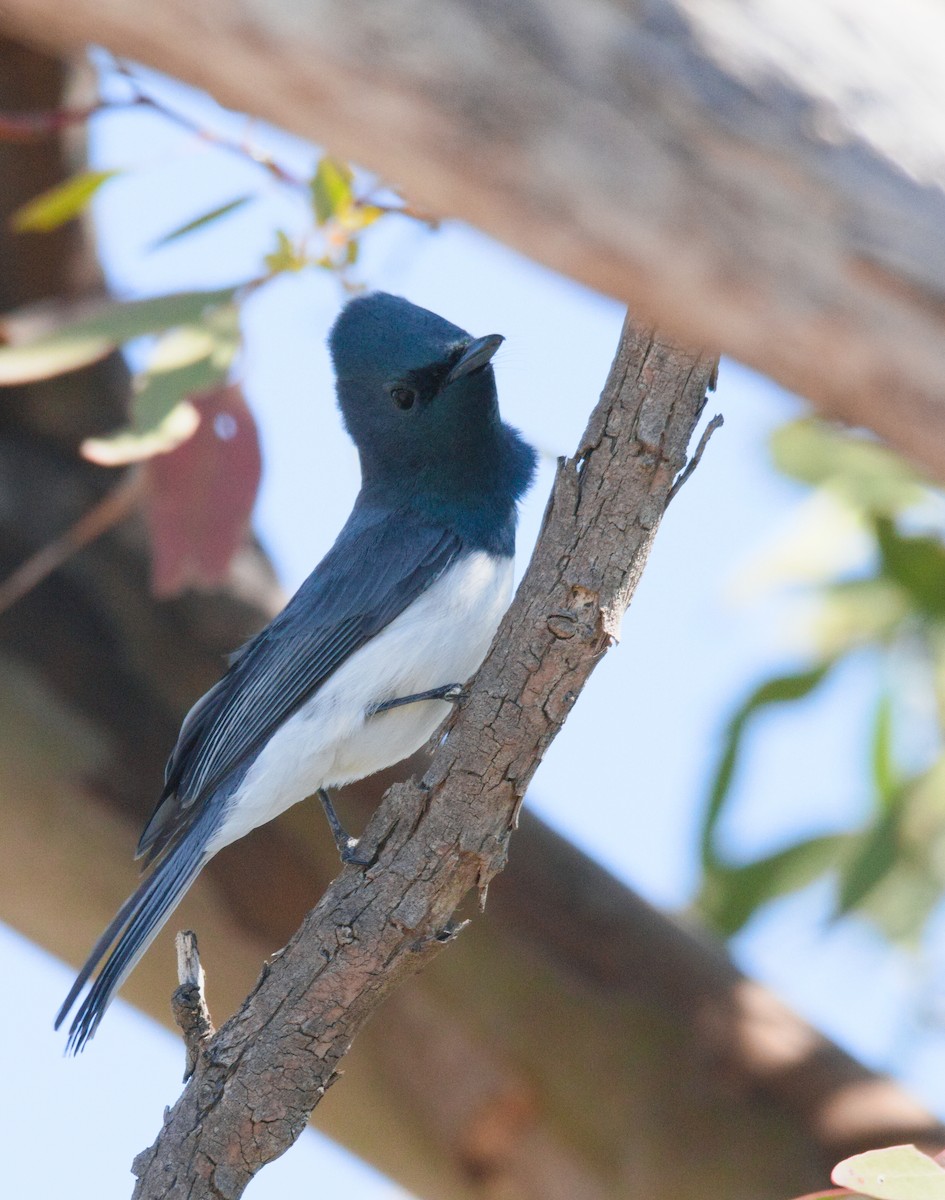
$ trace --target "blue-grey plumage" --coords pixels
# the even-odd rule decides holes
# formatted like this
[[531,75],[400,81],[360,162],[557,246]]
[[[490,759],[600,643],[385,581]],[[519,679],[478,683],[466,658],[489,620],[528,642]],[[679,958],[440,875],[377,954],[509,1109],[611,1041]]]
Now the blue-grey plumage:
[[151,870],[99,939],[57,1016],[57,1029],[98,969],[69,1029],[69,1047],[78,1052],[92,1036],[110,1001],[209,858],[224,846],[320,789],[342,785],[400,761],[424,744],[449,711],[444,700],[422,700],[377,712],[378,705],[467,680],[480,666],[511,595],[516,505],[534,475],[535,453],[500,419],[491,360],[502,339],[497,334],[478,338],[402,298],[378,292],[349,302],[331,330],[330,346],[342,416],[359,452],[363,482],[352,512],[332,548],[279,615],[232,658],[228,672],[189,712],[167,766],[164,793],[138,844]]

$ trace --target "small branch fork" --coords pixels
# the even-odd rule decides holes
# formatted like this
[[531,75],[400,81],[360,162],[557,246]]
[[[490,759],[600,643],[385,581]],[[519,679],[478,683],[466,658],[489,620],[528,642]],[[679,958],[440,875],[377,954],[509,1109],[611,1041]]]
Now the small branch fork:
[[[614,642],[702,410],[715,363],[710,357],[681,350],[627,321],[608,381],[583,437],[581,455],[560,467],[532,562],[483,666],[423,779],[391,788],[361,839],[368,867],[346,866],[285,949],[265,970],[239,1013],[218,1031],[205,1053],[198,1053],[193,1077],[165,1121],[155,1143],[134,1161],[137,1200],[236,1200],[259,1169],[294,1143],[330,1084],[354,1037],[392,989],[442,951],[458,928],[457,907],[505,866],[511,827],[532,775],[607,647]],[[560,617],[566,612],[569,636],[560,636]]]
[[725,423],[722,414],[716,414],[708,423],[701,436],[695,451],[674,482],[666,501],[667,508],[672,501],[697,468],[710,439],[715,432]]
[[179,986],[172,995],[171,1004],[174,1018],[183,1034],[186,1050],[186,1063],[182,1081],[186,1084],[193,1074],[200,1056],[207,1046],[215,1033],[204,992],[205,975],[200,961],[196,933],[188,930],[178,932],[175,940]]

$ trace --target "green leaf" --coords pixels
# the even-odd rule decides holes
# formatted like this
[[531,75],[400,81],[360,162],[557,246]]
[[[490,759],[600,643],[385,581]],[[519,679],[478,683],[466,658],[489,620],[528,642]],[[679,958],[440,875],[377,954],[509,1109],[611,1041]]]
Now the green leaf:
[[909,619],[913,611],[902,588],[886,578],[865,578],[827,585],[819,589],[822,601],[820,610],[814,621],[816,644],[823,655],[835,658],[861,646],[886,643],[894,634],[902,622]]
[[[905,781],[893,798],[894,811],[898,820],[894,827],[895,853],[893,864],[856,904],[857,913],[869,920],[890,940],[912,947],[917,946],[923,925],[940,901],[945,881],[945,830],[942,825],[942,797],[945,792],[945,755],[941,755],[928,769]],[[858,838],[857,852],[862,854],[867,835],[862,832]],[[896,821],[884,815],[886,821]]]
[[146,460],[158,454],[167,453],[175,449],[195,434],[200,422],[200,415],[189,401],[179,401],[160,422],[147,432],[140,432],[127,428],[109,437],[85,439],[80,450],[85,458],[102,466],[119,466]]
[[710,787],[701,833],[702,863],[707,870],[720,865],[714,847],[714,836],[731,788],[745,732],[752,719],[760,712],[771,705],[797,701],[809,695],[822,682],[833,663],[828,661],[802,672],[773,678],[760,685],[735,712],[730,719],[723,735],[723,751]]
[[81,172],[40,194],[16,210],[10,217],[11,227],[17,232],[47,232],[52,231],[80,215],[103,184],[121,173],[115,170],[99,171],[90,171]]
[[945,1200],[945,1170],[932,1158],[922,1153],[913,1144],[869,1151],[845,1159],[834,1168],[831,1177],[836,1184],[851,1188],[874,1200]]
[[234,303],[227,303],[206,311],[202,316],[201,327],[209,333],[212,339],[211,356],[216,364],[229,368],[241,344],[240,315],[238,306]]
[[874,719],[871,752],[872,775],[877,797],[882,809],[889,809],[900,786],[900,782],[893,757],[892,734],[892,703],[888,693],[884,692],[878,703]]
[[798,843],[742,866],[712,866],[706,871],[696,906],[707,922],[725,938],[738,932],[764,903],[807,886],[841,860],[849,841],[848,834],[815,837]]
[[178,293],[142,300],[122,302],[106,302],[92,315],[63,325],[54,331],[22,343],[0,346],[0,385],[20,384],[48,378],[86,366],[104,357],[122,343],[132,338],[197,321],[208,311],[232,300],[237,289],[229,288],[213,291]]
[[920,612],[939,620],[945,616],[945,548],[939,539],[928,536],[908,536],[901,533],[890,519],[878,516],[873,523],[880,555],[882,575],[902,587]]
[[150,248],[154,250],[165,246],[188,234],[198,230],[234,212],[255,198],[251,193],[236,198],[176,228],[153,242]]
[[907,849],[900,856],[891,869],[857,905],[857,913],[871,922],[889,941],[900,944],[914,951],[919,951],[919,939],[923,926],[941,900],[941,883],[930,871],[928,863],[917,864],[909,861]]
[[300,271],[308,265],[306,258],[300,254],[287,234],[282,230],[276,230],[277,245],[276,249],[265,256],[264,262],[267,269],[271,274]]
[[238,317],[234,306],[225,306],[224,310],[213,314],[215,319],[202,325],[182,327],[167,334],[159,341],[146,371],[136,378],[131,406],[131,431],[145,435],[159,426],[182,399],[217,385],[226,376],[238,347]]
[[896,867],[899,849],[898,833],[903,813],[903,801],[905,793],[904,788],[894,797],[887,801],[887,807],[878,820],[860,836],[860,846],[841,874],[834,917],[844,916],[861,904],[864,900],[889,874]]
[[0,346],[0,387],[37,381],[82,368],[103,358],[118,345],[114,338],[94,329],[70,328],[21,345]]
[[325,155],[319,162],[315,174],[310,183],[312,204],[317,224],[323,226],[333,219],[339,219],[348,213],[353,203],[353,173],[345,162]]
[[807,418],[784,425],[775,432],[771,440],[772,453],[776,466],[786,474],[802,482],[818,486],[828,486],[841,495],[858,509],[877,514],[896,514],[922,501],[929,492],[918,476],[901,458],[867,436],[854,434],[815,418]]
[[143,434],[150,433],[161,424],[182,399],[216,385],[226,376],[226,367],[216,364],[210,355],[191,363],[169,370],[146,374],[131,403],[131,431]]
[[372,225],[386,213],[384,209],[374,205],[354,202],[346,209],[341,210],[338,214],[337,218],[347,232],[356,233],[360,232]]
[[225,379],[239,344],[238,315],[234,305],[226,305],[208,315],[202,324],[178,328],[165,335],[156,346],[147,370],[135,378],[129,425],[111,436],[87,440],[82,447],[82,455],[100,464],[112,466],[142,460],[174,449],[195,432],[199,419],[187,399],[216,386]]

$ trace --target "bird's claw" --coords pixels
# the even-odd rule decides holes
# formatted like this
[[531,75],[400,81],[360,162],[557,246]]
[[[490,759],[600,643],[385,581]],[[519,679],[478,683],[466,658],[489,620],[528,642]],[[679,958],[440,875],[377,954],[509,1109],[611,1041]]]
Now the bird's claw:
[[359,839],[347,836],[344,845],[337,843],[340,857],[343,864],[364,867],[372,866],[373,860],[373,855],[363,856],[358,853]]
[[371,865],[372,859],[364,857],[358,853],[359,839],[348,834],[337,815],[330,797],[325,789],[321,788],[318,792],[318,796],[321,803],[342,863],[365,867]]

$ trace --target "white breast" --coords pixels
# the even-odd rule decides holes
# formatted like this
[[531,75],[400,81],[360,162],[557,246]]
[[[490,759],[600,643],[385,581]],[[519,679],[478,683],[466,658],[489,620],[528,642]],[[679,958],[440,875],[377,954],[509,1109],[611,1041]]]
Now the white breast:
[[211,854],[315,792],[320,787],[332,787],[356,780],[398,762],[422,746],[448,714],[449,705],[441,701],[418,702],[368,717],[372,705],[449,684],[466,682],[482,663],[512,593],[513,560],[476,551],[455,563],[404,612],[349,658],[302,708],[280,727],[260,753],[234,797],[228,816],[208,848]]

